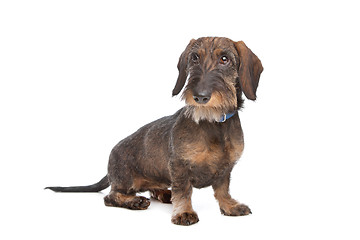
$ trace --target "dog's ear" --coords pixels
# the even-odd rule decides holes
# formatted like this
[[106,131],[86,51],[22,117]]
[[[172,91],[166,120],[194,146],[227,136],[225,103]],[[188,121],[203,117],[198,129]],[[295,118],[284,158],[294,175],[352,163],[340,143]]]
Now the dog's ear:
[[192,39],[183,52],[180,57],[179,60],[177,67],[179,72],[178,78],[175,86],[172,92],[172,96],[174,96],[180,93],[180,92],[184,86],[187,78],[187,68],[189,51],[190,51],[195,41],[195,39]]
[[261,72],[262,74],[263,68],[260,59],[247,47],[243,41],[235,42],[235,46],[240,58],[239,73],[239,78],[241,89],[244,93],[247,98],[251,100],[256,100],[256,92],[258,85]]

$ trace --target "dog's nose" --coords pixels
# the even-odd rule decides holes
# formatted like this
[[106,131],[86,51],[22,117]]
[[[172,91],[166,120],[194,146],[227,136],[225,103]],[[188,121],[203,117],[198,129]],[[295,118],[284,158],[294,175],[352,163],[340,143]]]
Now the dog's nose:
[[193,98],[194,99],[196,103],[201,104],[205,104],[210,101],[211,96],[207,96],[198,94],[196,95],[194,95]]

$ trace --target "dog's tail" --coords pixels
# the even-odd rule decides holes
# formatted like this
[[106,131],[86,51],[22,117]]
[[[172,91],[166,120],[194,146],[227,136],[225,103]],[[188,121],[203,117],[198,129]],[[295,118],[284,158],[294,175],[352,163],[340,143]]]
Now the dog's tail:
[[86,186],[82,186],[64,187],[47,187],[44,189],[49,189],[55,192],[98,192],[110,186],[110,184],[107,176],[106,176],[99,181],[99,182],[92,185]]

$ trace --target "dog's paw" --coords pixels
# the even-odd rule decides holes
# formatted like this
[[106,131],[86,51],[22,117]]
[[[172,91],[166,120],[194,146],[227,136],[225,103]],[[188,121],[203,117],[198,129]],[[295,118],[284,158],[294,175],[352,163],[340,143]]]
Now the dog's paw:
[[150,200],[147,198],[140,196],[136,196],[138,197],[134,197],[131,201],[127,203],[129,208],[133,210],[144,210],[148,208],[150,204]]
[[115,199],[108,195],[104,198],[104,202],[106,206],[117,207],[121,207],[130,209],[135,210],[144,210],[148,208],[150,204],[150,200],[147,198],[140,196],[131,197],[131,199],[128,198],[123,200],[124,199],[115,198]]
[[222,214],[226,215],[227,216],[243,216],[247,215],[252,214],[251,210],[250,209],[247,205],[242,204],[238,204],[230,208],[225,211],[224,209],[220,209]]
[[172,217],[172,223],[179,225],[184,225],[186,226],[194,224],[198,222],[200,220],[195,212],[181,212],[183,213],[176,214],[176,215]]

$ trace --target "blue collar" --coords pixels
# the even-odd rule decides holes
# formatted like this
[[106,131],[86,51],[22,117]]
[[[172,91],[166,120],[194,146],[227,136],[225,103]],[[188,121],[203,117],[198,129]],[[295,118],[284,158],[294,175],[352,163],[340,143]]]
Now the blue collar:
[[223,114],[218,122],[224,122],[228,119],[235,115],[237,111],[235,111],[230,113],[224,114]]

